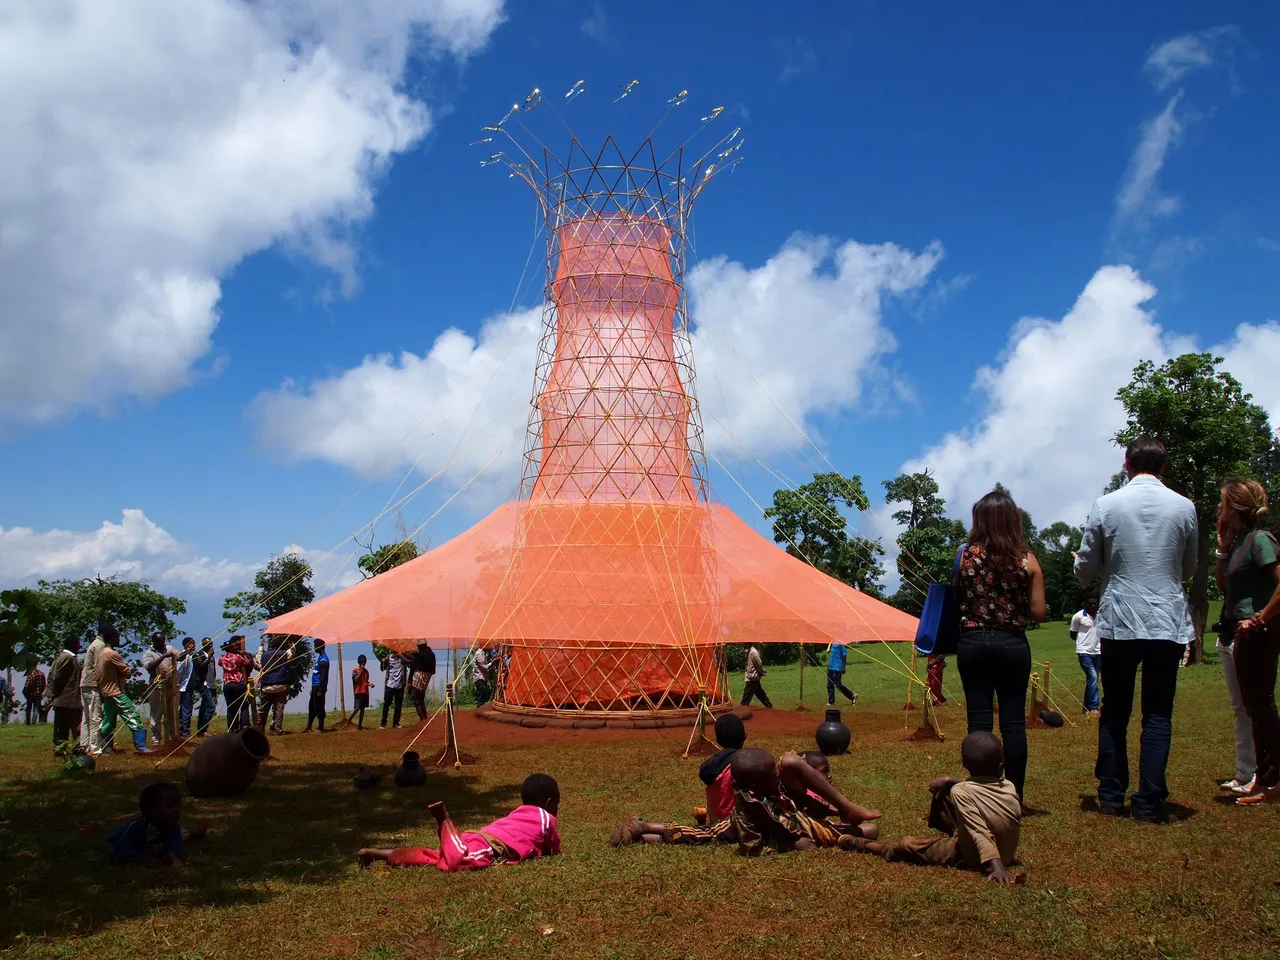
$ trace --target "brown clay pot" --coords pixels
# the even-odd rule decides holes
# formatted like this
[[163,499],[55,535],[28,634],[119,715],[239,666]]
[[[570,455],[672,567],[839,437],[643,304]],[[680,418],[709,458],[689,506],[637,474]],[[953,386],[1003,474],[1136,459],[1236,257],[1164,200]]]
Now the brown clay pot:
[[260,763],[271,755],[266,735],[254,727],[233,733],[214,736],[198,746],[191,756],[186,769],[187,791],[195,797],[229,797],[242,795],[256,778]]

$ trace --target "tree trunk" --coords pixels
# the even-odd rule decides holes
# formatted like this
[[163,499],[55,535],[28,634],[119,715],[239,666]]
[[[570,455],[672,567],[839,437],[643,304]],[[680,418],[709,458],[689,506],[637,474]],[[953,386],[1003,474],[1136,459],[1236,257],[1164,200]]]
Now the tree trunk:
[[1210,532],[1209,524],[1202,520],[1199,524],[1197,547],[1197,567],[1192,583],[1189,601],[1193,621],[1194,635],[1187,665],[1203,663],[1203,639],[1207,623],[1208,607],[1209,546]]

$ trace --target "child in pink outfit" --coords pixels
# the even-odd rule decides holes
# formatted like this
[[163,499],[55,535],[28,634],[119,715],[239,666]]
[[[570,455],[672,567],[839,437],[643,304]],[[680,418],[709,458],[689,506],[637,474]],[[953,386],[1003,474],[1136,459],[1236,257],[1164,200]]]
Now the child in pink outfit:
[[379,859],[393,866],[433,866],[446,872],[479,869],[495,865],[517,863],[534,857],[560,854],[560,842],[556,818],[560,797],[557,782],[548,774],[532,774],[522,785],[522,804],[508,815],[475,832],[458,832],[441,802],[433,803],[429,807],[436,819],[440,838],[438,850],[427,847],[405,847],[390,849],[365,848],[358,852],[358,860],[363,867]]

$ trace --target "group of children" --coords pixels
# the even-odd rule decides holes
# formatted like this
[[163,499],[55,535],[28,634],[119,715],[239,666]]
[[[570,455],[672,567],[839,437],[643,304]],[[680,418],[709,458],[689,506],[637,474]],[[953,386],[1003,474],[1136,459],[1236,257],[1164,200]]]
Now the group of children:
[[[719,751],[700,765],[699,776],[705,787],[706,808],[695,808],[695,825],[653,822],[628,813],[609,841],[617,848],[638,842],[681,845],[734,844],[744,856],[829,848],[873,854],[887,860],[978,870],[1001,885],[1017,882],[1009,871],[1020,839],[1021,804],[1015,788],[1003,775],[1003,746],[992,733],[970,733],[961,744],[961,759],[969,778],[938,777],[928,786],[932,797],[927,822],[942,835],[906,837],[894,843],[882,842],[876,822],[882,815],[847,798],[834,786],[826,757],[816,752],[785,754],[779,760],[763,749],[746,747],[746,730],[740,718],[728,713],[717,720],[715,730]],[[459,832],[441,802],[430,804],[439,834],[438,847],[364,848],[356,854],[361,866],[381,860],[391,866],[431,866],[446,872],[481,869],[560,853],[557,818],[561,793],[554,777],[537,772],[523,781],[520,807],[477,831]],[[171,863],[182,855],[183,842],[204,836],[203,825],[186,832],[180,826],[180,800],[176,786],[162,782],[147,787],[140,800],[141,816],[117,829],[110,837],[114,861]]]

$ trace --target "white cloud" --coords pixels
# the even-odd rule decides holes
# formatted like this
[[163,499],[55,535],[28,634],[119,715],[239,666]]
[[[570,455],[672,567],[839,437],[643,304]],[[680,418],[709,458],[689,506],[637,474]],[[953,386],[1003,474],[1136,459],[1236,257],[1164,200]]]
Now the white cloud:
[[[973,428],[949,433],[919,457],[902,466],[908,472],[929,468],[934,471],[953,515],[967,520],[967,507],[1001,481],[1042,527],[1060,519],[1075,524],[1082,522],[1091,503],[1122,464],[1122,455],[1111,440],[1127,419],[1115,391],[1129,381],[1133,369],[1142,359],[1157,362],[1196,348],[1194,341],[1164,331],[1146,306],[1157,291],[1130,267],[1108,266],[1098,270],[1070,311],[1060,321],[1025,318],[1014,326],[1008,348],[995,365],[980,369],[973,385],[987,401],[981,419]],[[1225,358],[1225,365],[1274,419],[1280,412],[1280,386],[1273,372],[1280,366],[1280,323],[1257,326],[1242,324],[1228,343],[1209,349]]]
[[483,326],[477,339],[455,329],[444,331],[422,357],[411,352],[366,358],[361,365],[335,376],[301,385],[290,382],[254,402],[263,447],[285,458],[324,460],[346,466],[364,475],[376,475],[393,467],[413,465],[427,477],[444,470],[443,483],[456,488],[483,470],[502,483],[518,478],[541,319],[541,307],[492,319]]
[[1163,91],[1178,83],[1190,72],[1213,65],[1222,53],[1230,53],[1231,44],[1240,39],[1237,27],[1227,25],[1182,35],[1158,44],[1149,52],[1144,68],[1157,90]]
[[332,268],[350,285],[356,257],[345,237],[371,211],[374,183],[393,157],[415,145],[431,126],[427,107],[399,89],[411,50],[464,56],[481,46],[502,17],[500,0],[387,0],[359,5],[336,0],[52,0],[11,6],[0,27],[0,124],[6,143],[0,154],[0,284],[0,422],[40,422],[86,407],[106,409],[117,396],[154,397],[182,386],[193,377],[192,367],[212,350],[221,279],[243,256],[286,241]]
[[1266,410],[1274,429],[1280,430],[1280,376],[1276,375],[1280,367],[1280,322],[1274,321],[1260,325],[1242,324],[1238,326],[1233,338],[1212,350],[1224,358],[1224,367],[1235,375],[1247,391],[1253,394],[1254,401]]
[[915,292],[927,283],[944,252],[936,242],[917,254],[890,243],[873,245],[849,241],[838,245],[827,239],[796,235],[762,266],[753,269],[722,257],[702,261],[689,272],[689,286],[696,325],[693,339],[698,392],[711,450],[749,452],[758,456],[804,444],[797,425],[812,433],[811,416],[852,407],[865,397],[867,383],[884,378],[881,360],[896,349],[897,341],[882,321],[885,301]]
[[[694,352],[700,399],[710,450],[759,455],[805,443],[797,428],[813,414],[852,407],[864,396],[868,382],[887,378],[879,363],[897,344],[882,322],[884,301],[910,294],[926,284],[943,253],[936,243],[917,255],[891,244],[869,245],[796,236],[761,267],[749,268],[721,257],[701,262],[689,272],[695,321]],[[541,318],[540,308],[489,320],[475,339],[453,328],[440,336],[424,356],[410,352],[366,358],[361,365],[332,377],[303,384],[286,383],[280,390],[259,397],[255,405],[262,445],[286,458],[327,460],[369,475],[410,464],[427,477],[444,470],[443,483],[455,488],[485,469],[488,489],[509,485],[518,475]]]
[[1129,167],[1116,200],[1116,223],[1121,226],[1141,226],[1154,217],[1167,216],[1178,211],[1180,204],[1178,197],[1164,194],[1157,188],[1157,179],[1171,149],[1176,146],[1183,136],[1185,125],[1177,113],[1182,94],[1177,92],[1168,102],[1163,112],[1143,123],[1139,143],[1131,159]]
[[124,509],[120,524],[106,521],[95,531],[39,530],[24,527],[0,528],[0,579],[8,585],[46,579],[122,574],[167,586],[210,592],[244,584],[252,575],[253,566],[200,556],[190,546],[182,544],[138,509]]

